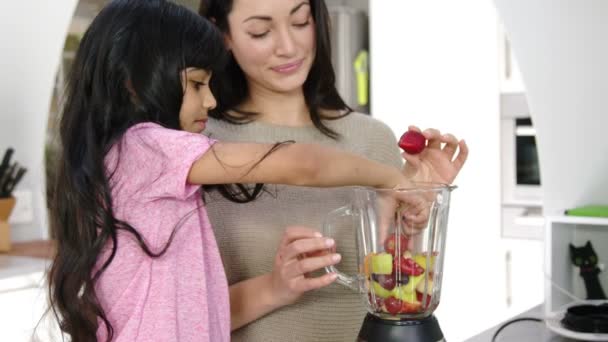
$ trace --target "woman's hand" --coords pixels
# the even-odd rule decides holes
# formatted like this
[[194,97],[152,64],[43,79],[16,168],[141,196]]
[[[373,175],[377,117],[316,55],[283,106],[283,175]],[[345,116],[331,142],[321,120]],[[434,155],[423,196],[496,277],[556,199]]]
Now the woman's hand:
[[271,280],[273,291],[281,305],[293,304],[304,292],[324,287],[336,280],[336,274],[326,274],[315,278],[306,276],[309,273],[340,262],[340,254],[331,253],[327,250],[335,250],[335,243],[332,239],[323,237],[320,232],[310,228],[301,226],[291,226],[286,229],[284,233],[275,257],[274,266],[271,276]]
[[404,229],[403,234],[412,235],[418,234],[420,229],[424,228],[428,222],[430,211],[430,206],[434,198],[427,198],[424,193],[412,191],[386,190],[378,190],[377,204],[379,219],[379,237],[380,241],[385,241],[389,234],[396,229],[399,221],[406,222],[400,226]]
[[451,134],[441,134],[440,130],[432,129],[428,129],[423,132],[416,126],[409,126],[407,129],[420,132],[424,135],[428,142],[426,147],[420,154],[412,155],[403,152],[402,155],[407,162],[403,171],[405,175],[413,181],[422,182],[432,182],[448,184],[452,183],[462,168],[468,156],[468,148],[464,140],[459,140]]

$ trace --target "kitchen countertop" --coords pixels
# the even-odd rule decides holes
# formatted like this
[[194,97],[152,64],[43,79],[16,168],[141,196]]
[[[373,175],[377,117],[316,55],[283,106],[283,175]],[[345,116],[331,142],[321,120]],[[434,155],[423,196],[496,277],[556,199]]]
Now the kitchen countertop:
[[30,241],[18,242],[13,242],[11,248],[10,252],[4,253],[0,253],[0,256],[4,255],[13,256],[22,256],[27,257],[48,259],[52,259],[54,253],[55,247],[55,242],[52,240],[34,240]]
[[[526,321],[521,321],[510,324],[502,330],[496,338],[496,342],[579,342],[579,340],[563,337],[551,331],[544,322]],[[466,342],[491,342],[494,334],[502,324],[501,323],[465,341]],[[514,317],[512,319],[523,317],[544,318],[544,309],[542,304],[533,308]]]
[[19,256],[3,255],[0,255],[0,295],[17,292],[30,289],[40,289],[45,282],[46,269],[50,266],[51,261],[45,259]]

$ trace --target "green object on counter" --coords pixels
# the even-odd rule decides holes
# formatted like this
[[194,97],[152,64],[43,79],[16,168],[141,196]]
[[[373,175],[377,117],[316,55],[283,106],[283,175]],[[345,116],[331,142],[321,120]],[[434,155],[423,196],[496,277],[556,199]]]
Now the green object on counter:
[[608,217],[608,206],[592,205],[584,206],[576,208],[565,210],[565,214],[569,216],[573,216],[596,217]]
[[368,87],[369,83],[369,73],[368,56],[368,52],[362,49],[357,56],[353,64],[354,69],[356,74],[357,86],[357,101],[358,105],[363,106],[367,105],[369,101],[369,91]]

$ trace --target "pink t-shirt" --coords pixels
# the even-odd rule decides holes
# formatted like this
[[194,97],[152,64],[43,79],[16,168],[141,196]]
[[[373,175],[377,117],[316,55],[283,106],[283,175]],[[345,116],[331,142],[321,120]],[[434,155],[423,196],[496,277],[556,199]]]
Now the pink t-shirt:
[[[153,252],[158,252],[165,246],[174,228],[178,226],[172,242],[164,255],[154,259],[145,254],[131,233],[118,231],[117,254],[97,282],[96,291],[102,306],[114,330],[114,341],[134,342],[139,341],[198,341],[218,342],[230,340],[230,311],[227,281],[212,229],[201,197],[200,186],[186,183],[190,167],[216,142],[203,135],[168,129],[152,123],[142,123],[130,128],[108,154],[105,161],[110,184],[115,217],[128,223],[139,232]],[[100,323],[97,335],[99,341],[106,341],[106,327]],[[110,255],[107,247],[97,263],[98,267]]]

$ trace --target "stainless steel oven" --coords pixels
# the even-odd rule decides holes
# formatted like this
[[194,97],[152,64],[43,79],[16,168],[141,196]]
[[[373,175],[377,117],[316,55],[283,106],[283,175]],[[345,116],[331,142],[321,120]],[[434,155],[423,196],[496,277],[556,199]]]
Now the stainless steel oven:
[[542,212],[542,184],[538,154],[536,143],[536,134],[524,94],[520,93],[501,94],[501,166],[502,216],[502,235],[506,237],[541,239],[544,222]]

